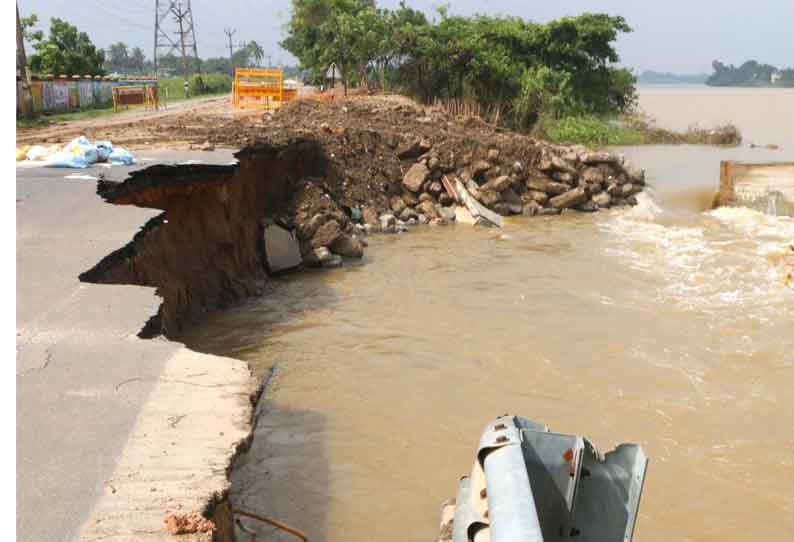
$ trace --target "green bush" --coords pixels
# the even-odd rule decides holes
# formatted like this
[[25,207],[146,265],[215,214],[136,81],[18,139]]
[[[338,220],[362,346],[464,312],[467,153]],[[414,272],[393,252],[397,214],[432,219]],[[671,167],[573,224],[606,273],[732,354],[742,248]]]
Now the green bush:
[[215,73],[209,73],[199,76],[194,74],[190,80],[190,91],[191,95],[206,94],[218,94],[227,92],[231,92],[232,86],[232,78],[229,74]]
[[[190,96],[194,97],[199,95],[218,94],[230,92],[232,85],[232,77],[226,74],[212,73],[202,74],[201,79],[202,84],[199,84],[199,77],[197,74],[190,77],[189,82],[189,88]],[[183,86],[184,80],[180,77],[168,77],[158,79],[160,96],[163,97],[167,94],[169,100],[178,100],[184,98],[184,90]]]
[[542,120],[537,127],[541,135],[553,141],[561,143],[577,143],[596,146],[615,145],[635,145],[644,143],[643,133],[618,121],[604,119],[596,116],[585,115],[568,117],[552,120]]

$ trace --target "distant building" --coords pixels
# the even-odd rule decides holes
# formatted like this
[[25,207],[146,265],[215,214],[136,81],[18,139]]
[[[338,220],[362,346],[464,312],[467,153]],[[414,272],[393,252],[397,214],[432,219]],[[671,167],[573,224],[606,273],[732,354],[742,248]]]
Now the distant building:
[[771,74],[770,79],[770,83],[774,84],[782,78],[782,75],[779,70],[774,70]]

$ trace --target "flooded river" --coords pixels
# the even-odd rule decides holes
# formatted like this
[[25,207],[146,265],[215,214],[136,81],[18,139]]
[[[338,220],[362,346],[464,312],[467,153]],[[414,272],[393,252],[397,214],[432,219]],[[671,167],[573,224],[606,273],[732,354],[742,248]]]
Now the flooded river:
[[[432,541],[437,534],[440,502],[454,496],[459,476],[470,470],[482,426],[505,411],[544,422],[554,430],[587,435],[604,450],[623,440],[644,445],[650,462],[635,539],[643,542],[789,540],[794,527],[794,289],[784,287],[781,254],[794,238],[794,220],[743,209],[707,210],[719,177],[719,159],[794,160],[793,114],[764,117],[778,141],[759,137],[759,142],[781,144],[782,151],[685,147],[625,148],[620,151],[648,170],[650,188],[632,210],[508,220],[503,232],[461,226],[415,229],[405,236],[373,236],[363,263],[339,270],[303,273],[276,280],[272,292],[237,309],[214,315],[186,339],[192,348],[246,359],[260,376],[275,364],[277,372],[262,403],[252,451],[233,476],[233,502],[237,507],[279,519],[308,532],[311,541]],[[734,103],[714,102],[727,116],[751,108],[763,115],[768,105],[745,95]],[[677,90],[668,91],[667,102],[654,90],[654,113],[663,124],[665,107],[676,112]],[[282,540],[283,535],[247,522],[258,529],[261,540]]]

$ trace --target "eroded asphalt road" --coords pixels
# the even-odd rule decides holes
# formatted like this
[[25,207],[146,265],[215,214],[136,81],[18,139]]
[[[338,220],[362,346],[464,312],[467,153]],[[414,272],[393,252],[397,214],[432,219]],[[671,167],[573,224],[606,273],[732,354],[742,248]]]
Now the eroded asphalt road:
[[141,225],[158,211],[105,204],[95,193],[97,175],[102,172],[110,179],[123,180],[128,171],[156,163],[196,160],[225,164],[233,160],[231,151],[201,152],[139,151],[137,166],[108,168],[97,166],[83,170],[17,167],[16,207],[17,227],[17,358],[16,381],[17,405],[17,540],[34,542],[77,540],[80,526],[87,520],[123,449],[137,416],[168,359],[181,345],[163,340],[140,340],[136,335],[148,318],[155,313],[160,301],[149,287],[81,284],[76,277],[112,251],[127,243]]

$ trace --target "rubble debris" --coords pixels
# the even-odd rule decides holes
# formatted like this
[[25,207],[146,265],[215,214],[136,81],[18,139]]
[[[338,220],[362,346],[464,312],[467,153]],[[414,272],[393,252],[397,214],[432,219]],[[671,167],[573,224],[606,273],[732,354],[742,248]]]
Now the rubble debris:
[[577,187],[577,188],[569,190],[558,196],[554,197],[549,200],[550,204],[555,208],[562,209],[579,205],[583,203],[587,200],[587,193],[583,187]]
[[180,512],[166,514],[163,521],[166,530],[169,534],[174,535],[202,533],[206,533],[211,532],[214,528],[214,522],[205,518],[196,511],[184,513]]
[[405,175],[403,179],[403,185],[409,190],[414,193],[419,192],[423,184],[430,173],[426,165],[422,163],[417,163],[412,166]]
[[456,184],[456,189],[461,198],[472,216],[476,224],[493,225],[500,228],[502,227],[502,221],[501,217],[476,201],[467,191],[461,182],[457,179]]
[[264,248],[266,263],[271,274],[280,273],[296,268],[301,265],[302,261],[298,240],[294,232],[287,229],[278,224],[266,221],[263,227]]

